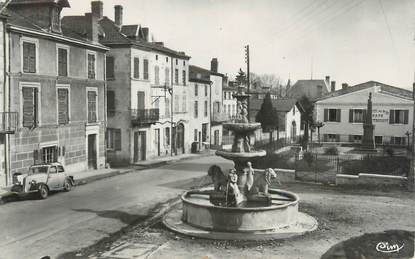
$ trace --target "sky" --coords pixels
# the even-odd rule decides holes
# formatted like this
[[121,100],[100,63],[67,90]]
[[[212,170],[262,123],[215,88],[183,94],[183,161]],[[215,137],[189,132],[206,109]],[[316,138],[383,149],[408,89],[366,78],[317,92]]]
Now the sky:
[[[168,47],[178,51],[182,51],[191,56],[190,64],[210,68],[210,60],[215,57],[219,59],[219,72],[235,77],[240,67],[246,72],[246,65],[244,59],[244,46],[249,44],[251,56],[251,72],[258,74],[275,74],[284,82],[290,78],[292,82],[301,79],[323,79],[327,76],[336,81],[336,88],[341,88],[342,82],[352,85],[372,80],[403,88],[412,89],[412,84],[415,80],[415,0],[232,0],[104,0],[104,15],[114,19],[114,5],[123,5],[123,24],[139,24],[145,27],[150,27],[150,32],[156,41],[162,41]],[[71,8],[66,8],[61,15],[79,15],[90,11],[90,0],[70,0]]]

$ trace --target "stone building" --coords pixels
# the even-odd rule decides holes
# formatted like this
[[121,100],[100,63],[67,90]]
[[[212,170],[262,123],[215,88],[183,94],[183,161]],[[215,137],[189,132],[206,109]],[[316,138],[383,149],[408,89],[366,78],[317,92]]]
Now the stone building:
[[131,164],[157,157],[175,155],[190,152],[191,140],[191,132],[189,128],[188,66],[190,57],[184,53],[167,48],[162,42],[151,42],[150,29],[136,24],[128,25],[123,25],[123,7],[119,5],[114,6],[114,21],[103,15],[103,1],[91,1],[91,14],[64,17],[62,23],[73,30],[79,32],[84,31],[89,17],[94,17],[99,23],[98,30],[103,32],[99,42],[110,48],[106,60],[106,73],[108,88],[107,107],[108,111],[107,152],[108,159],[111,164]]
[[[61,27],[60,13],[63,8],[69,7],[69,2],[65,0],[33,0],[29,1],[11,0],[5,12],[8,19],[7,24],[8,50],[6,58],[8,62],[6,70],[8,74],[6,92],[10,101],[6,105],[6,110],[18,112],[17,127],[15,133],[9,136],[7,141],[9,158],[7,183],[11,184],[11,174],[18,171],[26,171],[29,166],[35,163],[59,161],[65,165],[68,171],[78,171],[105,166],[105,128],[106,116],[104,107],[106,97],[104,72],[105,53],[109,49],[97,42],[99,32],[95,30],[90,34],[86,36]],[[97,25],[96,20],[90,18],[87,25],[93,28]]]
[[218,68],[219,64],[217,59],[213,58],[211,61],[210,80],[212,82],[211,89],[211,139],[210,143],[212,148],[219,148],[222,144],[223,129],[222,124],[230,119],[228,117],[224,112],[223,105],[223,88],[227,83],[227,78],[225,75],[218,72]]
[[322,140],[326,142],[342,142],[361,143],[363,132],[363,122],[365,121],[367,102],[369,93],[372,93],[373,107],[373,111],[372,118],[374,126],[375,144],[380,145],[386,144],[390,145],[405,146],[409,145],[408,139],[411,135],[413,122],[413,100],[411,91],[377,82],[371,81],[357,85],[343,88],[331,93],[315,102],[316,120],[324,123],[324,126],[319,130],[322,136]]
[[224,86],[222,90],[223,92],[223,103],[224,113],[230,118],[232,118],[236,116],[237,109],[236,105],[237,105],[237,99],[232,96],[237,93],[238,90],[237,87]]
[[300,100],[305,95],[310,101],[314,101],[319,98],[320,98],[329,93],[331,88],[335,87],[335,81],[330,81],[330,77],[326,76],[325,80],[321,79],[299,80],[293,85],[287,88],[287,98],[294,98]]

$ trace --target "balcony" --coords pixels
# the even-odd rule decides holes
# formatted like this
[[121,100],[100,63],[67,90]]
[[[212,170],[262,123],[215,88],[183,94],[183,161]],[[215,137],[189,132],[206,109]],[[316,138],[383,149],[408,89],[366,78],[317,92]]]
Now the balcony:
[[160,117],[159,113],[159,109],[132,109],[131,112],[131,121],[133,126],[140,126],[148,124],[152,124],[158,121],[159,121]]
[[7,134],[12,134],[16,131],[18,118],[18,113],[16,112],[0,112],[0,133]]

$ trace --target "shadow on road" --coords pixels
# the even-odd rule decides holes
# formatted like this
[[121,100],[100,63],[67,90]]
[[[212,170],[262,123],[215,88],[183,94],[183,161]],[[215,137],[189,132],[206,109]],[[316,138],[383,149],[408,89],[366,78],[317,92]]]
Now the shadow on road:
[[109,210],[97,211],[89,209],[73,209],[74,211],[81,212],[85,212],[94,213],[98,216],[106,218],[110,218],[119,220],[125,224],[129,225],[134,223],[138,221],[142,221],[148,218],[148,216],[142,215],[130,214],[125,212],[114,210]]

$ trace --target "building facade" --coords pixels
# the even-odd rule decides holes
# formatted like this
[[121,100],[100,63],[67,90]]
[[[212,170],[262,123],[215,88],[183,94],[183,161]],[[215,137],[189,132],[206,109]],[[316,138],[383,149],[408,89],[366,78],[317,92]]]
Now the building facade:
[[233,97],[234,94],[237,93],[237,88],[235,87],[224,86],[222,90],[223,90],[223,108],[224,112],[229,118],[233,118],[236,116],[237,110],[237,102],[236,98]]
[[[7,54],[8,66],[8,86],[6,86],[10,100],[6,106],[8,110],[18,112],[16,133],[9,136],[8,149],[10,160],[8,171],[7,185],[11,183],[11,177],[14,172],[26,171],[28,167],[36,163],[62,162],[69,172],[101,168],[105,166],[105,137],[106,117],[105,104],[106,94],[104,73],[105,69],[105,54],[108,49],[91,38],[85,38],[82,34],[68,33],[61,28],[60,17],[60,11],[70,4],[66,1],[11,1],[7,9],[8,20],[7,25],[7,31],[10,50]],[[91,27],[95,22],[91,20]]]
[[372,93],[373,109],[372,119],[374,127],[375,145],[390,145],[405,146],[409,144],[413,121],[413,105],[412,92],[407,90],[373,81],[370,81],[365,83],[349,87],[333,92],[316,102],[316,106],[317,121],[321,121],[325,125],[319,130],[322,137],[322,141],[329,142],[349,142],[358,144],[361,143],[363,132],[363,123],[365,119],[369,93]]
[[[103,32],[100,43],[110,48],[106,60],[108,92],[107,106],[108,112],[107,147],[108,161],[112,164],[132,164],[158,157],[170,155],[176,155],[190,152],[191,143],[190,138],[191,132],[189,128],[189,100],[188,69],[190,57],[183,53],[166,48],[162,42],[151,42],[149,28],[138,25],[123,25],[123,8],[119,4],[114,7],[114,21],[103,15],[103,1],[92,1],[91,6],[91,15],[99,21],[99,30]],[[63,23],[75,30],[81,31],[87,21],[89,14],[83,16],[72,16],[63,18]]]

